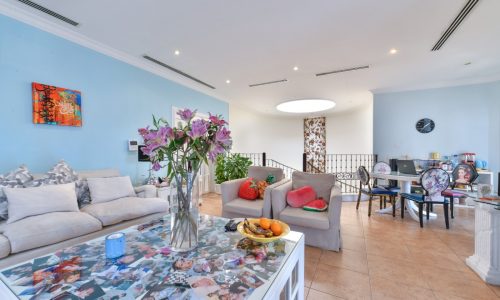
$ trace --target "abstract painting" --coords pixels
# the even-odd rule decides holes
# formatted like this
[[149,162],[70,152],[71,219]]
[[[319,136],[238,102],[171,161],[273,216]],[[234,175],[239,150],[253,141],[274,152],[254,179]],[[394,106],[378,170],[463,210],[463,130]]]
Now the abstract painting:
[[65,126],[73,126],[82,127],[81,99],[81,92],[79,91],[42,84],[34,82],[32,84],[33,110],[33,123],[38,124],[45,124]]

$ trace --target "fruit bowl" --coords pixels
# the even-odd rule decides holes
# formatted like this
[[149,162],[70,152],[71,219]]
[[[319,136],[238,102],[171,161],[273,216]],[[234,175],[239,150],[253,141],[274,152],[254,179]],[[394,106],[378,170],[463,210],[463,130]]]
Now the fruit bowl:
[[[282,232],[280,235],[269,237],[263,237],[257,236],[253,234],[247,233],[244,228],[244,221],[240,222],[237,227],[237,231],[244,236],[248,238],[257,242],[264,243],[269,243],[277,240],[287,235],[290,231],[290,227],[285,223],[281,221],[277,220],[269,219],[270,222],[276,222],[280,224],[281,226]],[[260,219],[251,218],[247,218],[248,222],[258,225],[260,221]]]

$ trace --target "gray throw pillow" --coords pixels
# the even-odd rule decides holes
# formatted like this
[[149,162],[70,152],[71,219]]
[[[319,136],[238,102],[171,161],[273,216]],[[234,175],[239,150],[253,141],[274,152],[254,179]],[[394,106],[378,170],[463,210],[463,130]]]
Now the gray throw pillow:
[[90,194],[86,180],[80,179],[78,175],[65,161],[61,160],[52,169],[47,172],[45,176],[39,179],[31,181],[25,184],[25,187],[36,187],[40,186],[70,183],[74,182],[78,201],[79,205],[83,205],[90,202]]
[[88,178],[87,180],[93,204],[106,202],[126,197],[135,197],[136,195],[135,191],[132,185],[131,180],[129,176],[121,176],[119,177],[97,178]]
[[25,166],[20,166],[15,170],[3,175],[0,175],[0,219],[8,219],[8,207],[7,200],[6,196],[4,192],[4,188],[23,188],[25,183],[33,180],[33,176]]
[[37,187],[19,189],[11,188],[5,188],[4,190],[7,197],[9,214],[7,223],[11,223],[30,216],[40,215],[52,212],[64,212],[68,211],[75,212],[79,211],[75,190],[75,183],[68,183],[66,184],[62,184],[48,185]]

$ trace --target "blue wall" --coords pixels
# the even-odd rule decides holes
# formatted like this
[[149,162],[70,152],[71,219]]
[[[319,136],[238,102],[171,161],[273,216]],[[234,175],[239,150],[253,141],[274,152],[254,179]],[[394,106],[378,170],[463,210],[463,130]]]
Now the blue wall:
[[[150,124],[152,114],[171,120],[171,106],[196,108],[201,112],[219,113],[228,118],[228,104],[140,69],[2,15],[0,15],[0,129],[1,135],[0,158],[0,173],[14,168],[24,163],[34,172],[44,172],[59,160],[64,158],[74,169],[119,168],[123,174],[127,174],[135,178],[143,177],[147,169],[147,163],[137,163],[137,152],[127,152],[127,139],[138,139],[137,128]],[[32,124],[31,82],[37,82],[82,91],[83,126],[79,128],[48,125]]]
[[[477,158],[488,161],[491,169],[497,173],[500,167],[500,82],[490,83],[444,88],[380,94],[374,94],[374,153],[379,154],[381,160],[386,160],[393,157],[398,158],[405,155],[415,158],[428,158],[430,153],[435,151],[445,155],[467,152],[477,152]],[[425,117],[433,119],[436,124],[435,130],[427,134],[422,134],[416,131],[415,124],[418,120]]]

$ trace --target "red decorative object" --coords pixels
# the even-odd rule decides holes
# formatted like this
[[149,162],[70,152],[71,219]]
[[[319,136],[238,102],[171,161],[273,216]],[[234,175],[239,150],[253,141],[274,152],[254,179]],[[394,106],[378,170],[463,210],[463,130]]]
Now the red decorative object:
[[303,209],[308,211],[312,211],[319,212],[327,210],[328,206],[328,205],[325,200],[321,199],[318,199],[311,201],[304,206]]
[[300,188],[295,190],[289,191],[287,194],[287,202],[289,206],[296,208],[300,208],[302,207],[306,204],[315,199],[316,199],[316,193],[312,187],[310,186],[304,186]]
[[240,186],[238,194],[238,197],[244,199],[249,200],[253,200],[257,199],[259,195],[259,191],[256,183],[254,179],[252,178],[248,178],[250,179],[245,180]]

